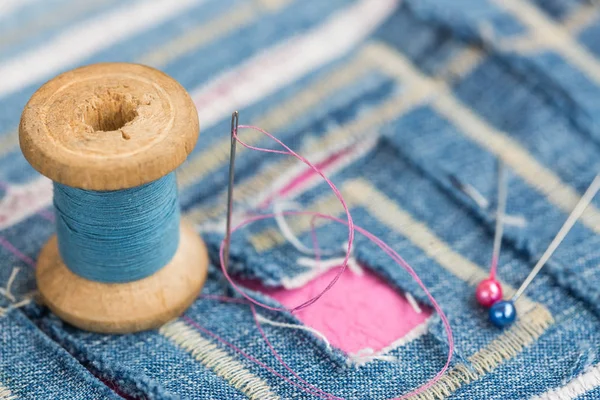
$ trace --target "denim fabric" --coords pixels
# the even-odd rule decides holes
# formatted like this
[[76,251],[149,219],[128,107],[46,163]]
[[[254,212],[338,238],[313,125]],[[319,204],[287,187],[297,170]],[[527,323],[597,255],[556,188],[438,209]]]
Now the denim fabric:
[[94,398],[101,399],[116,399],[121,398],[87,370],[64,349],[51,340],[42,332],[20,311],[12,310],[0,317],[1,340],[0,353],[0,380],[2,387],[8,388],[15,399],[22,398],[61,398],[84,399]]
[[[35,300],[34,260],[53,230],[49,186],[22,158],[14,134],[23,105],[44,80],[61,71],[86,63],[113,60],[148,63],[170,74],[189,90],[199,109],[201,133],[197,146],[178,172],[182,213],[195,224],[208,246],[212,264],[203,294],[235,296],[218,267],[218,247],[223,240],[230,112],[239,107],[241,122],[260,125],[324,168],[348,201],[355,223],[380,236],[412,265],[451,321],[456,349],[450,371],[420,398],[485,399],[528,399],[560,392],[577,399],[599,399],[600,380],[593,374],[600,366],[600,269],[600,197],[588,210],[519,302],[519,321],[509,329],[497,330],[474,300],[474,286],[487,275],[493,238],[497,157],[503,158],[509,169],[508,214],[522,218],[524,226],[507,225],[498,271],[508,295],[520,285],[600,167],[599,93],[600,85],[599,9],[584,0],[491,1],[293,0],[196,0],[171,17],[166,17],[92,50],[64,49],[55,67],[27,64],[22,68],[49,72],[26,80],[15,90],[0,82],[0,289],[0,399],[112,398],[189,399],[299,399],[312,398],[205,334],[199,327],[210,330],[285,376],[290,375],[273,357],[255,325],[249,306],[199,297],[183,316],[157,330],[127,335],[107,335],[84,332],[63,322]],[[386,399],[402,395],[429,381],[445,362],[448,345],[441,321],[435,314],[418,334],[395,343],[386,354],[398,361],[373,360],[360,365],[344,350],[329,347],[313,333],[263,324],[266,335],[289,366],[321,389],[347,399]],[[235,218],[271,211],[278,201],[294,201],[302,207],[344,216],[328,188],[316,176],[289,186],[303,170],[290,158],[240,150],[236,162]],[[0,20],[0,72],[11,60],[56,44],[63,33],[128,9],[143,10],[145,1],[87,3],[59,0],[18,7]],[[287,287],[313,271],[297,262],[303,255],[287,242],[272,220],[262,220],[236,233],[231,248],[231,272],[265,287]],[[357,236],[352,256],[400,294],[411,294],[425,309],[432,304],[411,277],[363,237]],[[345,226],[319,222],[317,230],[321,248],[339,250],[348,237]],[[308,247],[312,242],[307,218],[288,217],[288,224]],[[453,184],[453,180],[477,189],[491,204],[484,209]],[[261,315],[276,322],[303,324],[295,315],[258,310]],[[258,146],[277,148],[272,142],[244,130],[240,135]],[[262,301],[277,306],[276,301],[258,292],[250,292]],[[19,269],[10,291],[6,290],[15,267]],[[374,26],[362,36],[357,33],[371,22]],[[390,309],[389,318],[403,318]]]
[[600,388],[597,388],[590,391],[589,392],[577,397],[577,400],[586,400],[590,399],[591,400],[595,399],[600,398]]

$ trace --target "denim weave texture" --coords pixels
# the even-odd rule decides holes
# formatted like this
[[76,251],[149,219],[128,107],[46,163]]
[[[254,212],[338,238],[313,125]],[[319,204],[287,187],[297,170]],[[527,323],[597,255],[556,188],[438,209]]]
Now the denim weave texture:
[[[66,324],[36,301],[35,261],[42,246],[55,231],[51,183],[30,167],[18,147],[18,123],[24,105],[41,84],[59,73],[86,64],[109,61],[144,63],[164,71],[185,86],[198,108],[201,130],[198,144],[177,173],[182,216],[193,222],[208,246],[211,262],[204,295],[236,296],[218,268],[218,249],[224,235],[231,111],[239,110],[241,123],[262,127],[322,167],[346,198],[356,224],[381,237],[412,265],[447,315],[454,331],[455,351],[449,372],[416,399],[600,399],[600,196],[596,198],[518,303],[519,319],[512,327],[500,331],[487,321],[487,312],[475,303],[474,288],[488,273],[493,241],[497,159],[503,159],[509,174],[507,213],[519,222],[506,225],[498,272],[507,297],[519,287],[600,168],[600,5],[589,0],[96,0],[6,1],[0,8],[0,400],[33,399],[316,399],[244,358],[196,327],[201,325],[288,377],[256,328],[249,306],[199,297],[183,316],[156,330],[126,335],[88,333]],[[386,350],[395,362],[374,359],[360,364],[341,348],[329,347],[312,332],[263,324],[264,332],[287,364],[310,384],[344,399],[376,400],[396,398],[428,382],[446,362],[448,344],[441,321],[434,313],[421,327]],[[272,211],[281,202],[294,202],[303,209],[318,210],[343,218],[343,210],[325,183],[316,176],[295,180],[304,171],[296,160],[241,149],[236,160],[235,218]],[[263,220],[235,233],[231,247],[231,273],[268,289],[291,287],[313,272],[297,260],[304,256],[284,237],[273,220]],[[357,235],[352,257],[401,295],[410,294],[426,310],[431,302],[409,275],[366,239]],[[339,249],[348,238],[345,226],[319,221],[316,228],[322,249]],[[306,246],[312,245],[310,218],[287,218],[290,228]],[[261,316],[280,323],[303,324],[295,315],[259,310]],[[239,132],[249,144],[276,149],[277,145],[255,132]],[[452,182],[472,187],[488,201],[484,207]],[[252,292],[263,301],[278,304],[262,293]],[[403,318],[390,309],[389,318]]]

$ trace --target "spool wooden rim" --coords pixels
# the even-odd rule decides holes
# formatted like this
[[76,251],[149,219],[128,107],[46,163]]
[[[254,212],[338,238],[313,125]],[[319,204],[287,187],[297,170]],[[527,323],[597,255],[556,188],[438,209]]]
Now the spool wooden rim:
[[190,96],[178,82],[160,71],[143,65],[124,63],[101,63],[75,69],[60,75],[46,83],[31,97],[22,114],[19,131],[21,148],[25,157],[35,169],[52,180],[69,186],[90,190],[115,190],[133,187],[156,180],[172,171],[182,163],[194,147],[198,136],[199,127],[197,111]]
[[208,257],[205,245],[189,224],[182,220],[179,248],[172,260],[154,275],[134,282],[109,284],[91,281],[74,274],[65,265],[58,252],[56,236],[52,237],[45,245],[38,259],[36,275],[40,295],[45,304],[59,317],[73,325],[86,330],[104,333],[127,333],[156,328],[178,316],[194,302],[205,282],[208,268]]

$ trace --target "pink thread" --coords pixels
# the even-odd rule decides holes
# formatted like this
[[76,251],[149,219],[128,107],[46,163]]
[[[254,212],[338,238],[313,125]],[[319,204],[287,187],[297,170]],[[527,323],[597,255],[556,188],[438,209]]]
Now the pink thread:
[[[376,236],[359,226],[354,225],[354,229],[369,239],[379,247],[398,264],[405,269],[421,288],[425,293],[443,323],[448,339],[448,357],[444,366],[432,380],[414,391],[398,398],[401,399],[420,393],[437,382],[449,367],[454,349],[454,345],[451,327],[449,322],[443,311],[435,299],[410,265],[388,245]],[[221,260],[221,268],[226,278],[238,293],[254,304],[270,310],[279,311],[289,311],[293,312],[299,308],[297,306],[291,310],[269,306],[255,300],[241,290],[238,285],[234,282],[225,269]],[[328,215],[316,212],[308,211],[285,211],[283,215],[311,215],[337,222],[346,225],[350,225],[347,221]],[[275,214],[266,214],[249,218],[232,229],[232,233],[251,223],[261,220],[273,218]],[[313,299],[318,299],[325,293],[321,291],[320,295],[313,297]],[[221,245],[221,255],[223,252],[224,240]]]
[[[324,393],[323,391],[313,386],[317,390],[308,390],[254,357],[233,344],[220,337],[209,330],[201,326],[196,322],[190,318],[184,315],[182,318],[183,319],[193,326],[234,350],[249,360],[264,368],[268,371],[280,378],[304,391],[319,397],[334,398],[338,399],[331,395],[323,395],[318,392]],[[260,326],[256,316],[256,312],[254,306],[250,304],[256,324]],[[264,334],[264,330],[260,329],[261,334],[270,348],[274,350],[270,343]],[[229,301],[230,299],[226,297],[221,297],[220,301]],[[309,383],[298,377],[302,382],[311,387]],[[281,361],[288,370],[292,371],[281,359]]]
[[28,256],[21,252],[15,247],[7,240],[4,237],[0,236],[0,245],[1,245],[16,256],[18,258],[29,265],[35,268],[35,262],[29,257]]
[[[354,224],[348,207],[341,193],[333,183],[324,174],[321,170],[304,157],[295,152],[282,142],[271,134],[260,128],[240,124],[238,128],[246,128],[256,130],[264,134],[282,146],[286,151],[268,149],[252,146],[239,139],[236,131],[234,134],[237,141],[245,147],[254,150],[270,153],[288,155],[292,155],[307,165],[324,179],[330,187],[342,205],[347,216],[348,234],[348,244],[346,254],[340,270],[323,291],[312,298],[297,306],[291,309],[270,306],[255,300],[243,292],[241,288],[232,280],[225,268],[222,269],[226,278],[235,290],[248,300],[254,304],[267,309],[275,311],[289,311],[293,313],[309,306],[317,301],[335,285],[342,273],[346,270],[348,261],[350,257],[350,253],[354,239]],[[246,222],[233,229],[231,233],[248,223],[263,219],[260,216],[247,219]],[[224,264],[224,246],[225,242],[223,240],[220,250],[220,260],[222,267]],[[282,214],[288,215],[286,212]]]
[[[341,398],[315,387],[303,379],[285,363],[271,344],[263,330],[256,316],[255,305],[274,311],[287,311],[294,313],[307,307],[319,300],[335,284],[346,269],[353,243],[355,230],[365,236],[379,247],[399,265],[405,269],[425,293],[441,320],[448,338],[448,355],[446,363],[442,368],[430,381],[411,392],[396,398],[403,399],[421,393],[436,383],[449,368],[454,350],[454,345],[451,326],[444,312],[410,265],[397,253],[383,241],[363,228],[354,225],[349,209],[341,193],[333,183],[324,174],[320,169],[305,158],[296,153],[274,136],[262,129],[254,126],[240,125],[239,128],[254,129],[266,135],[283,147],[285,151],[255,147],[245,143],[234,133],[236,140],[245,147],[254,150],[270,153],[292,155],[304,163],[321,176],[330,187],[342,205],[347,217],[347,221],[331,216],[316,212],[304,211],[284,211],[283,215],[309,215],[313,216],[311,223],[313,243],[318,258],[319,258],[318,243],[315,232],[314,225],[316,218],[328,219],[348,226],[348,242],[346,254],[340,270],[327,286],[320,293],[301,304],[290,309],[279,307],[273,307],[255,300],[243,291],[233,280],[224,266],[224,252],[225,240],[222,241],[220,248],[220,256],[221,268],[225,277],[234,289],[249,302],[258,330],[274,356],[284,368],[303,384],[301,385],[284,376],[235,346],[199,325],[188,317],[183,317],[192,325],[233,349],[241,355],[291,384],[306,392],[322,398],[335,399]],[[274,218],[275,214],[268,214],[250,217],[232,229],[232,233],[251,223],[269,218]],[[218,300],[230,301],[229,298],[218,296],[209,296]]]
[[[282,188],[276,193],[270,196],[262,202],[258,208],[265,208],[275,197],[284,196],[294,189],[308,180],[314,175],[314,170],[309,169],[294,178],[290,183],[286,185]],[[322,170],[327,168],[343,157],[349,154],[352,150],[352,145],[318,163],[314,166]]]
[[[360,274],[350,271],[342,275],[340,279],[327,295],[307,309],[297,312],[295,315],[301,322],[323,334],[331,345],[351,355],[358,355],[366,349],[373,350],[373,355],[379,355],[383,349],[390,349],[393,344],[404,337],[418,327],[426,324],[434,310],[422,304],[420,313],[415,310],[406,296],[368,268],[364,268]],[[292,306],[320,291],[332,278],[339,267],[339,265],[320,274],[301,286],[290,289],[281,287],[266,288],[257,281],[237,281],[243,286],[260,292],[287,306]],[[392,319],[389,315],[397,315]]]
[[[320,169],[305,158],[296,153],[278,139],[263,129],[247,125],[238,125],[243,129],[254,129],[264,134],[282,146],[286,151],[275,150],[251,146],[240,140],[235,131],[235,139],[245,147],[253,150],[277,154],[292,155],[307,165],[324,179],[330,187],[340,202],[347,216],[347,221],[328,215],[316,212],[304,211],[284,211],[283,215],[312,215],[311,224],[311,233],[317,261],[320,257],[319,247],[314,224],[317,218],[328,219],[348,226],[349,231],[346,255],[339,272],[322,292],[305,302],[291,309],[272,307],[257,301],[248,296],[233,280],[224,267],[223,253],[225,241],[223,240],[220,247],[220,256],[221,268],[226,278],[233,288],[248,301],[257,327],[262,337],[272,353],[282,366],[306,387],[299,384],[275,370],[256,358],[202,326],[187,316],[181,316],[189,324],[227,346],[247,359],[294,386],[317,397],[335,400],[344,400],[344,399],[324,391],[311,384],[302,378],[286,364],[268,339],[257,317],[255,305],[274,311],[288,311],[293,313],[306,308],[317,301],[334,286],[346,269],[351,252],[355,230],[362,234],[378,246],[399,265],[405,269],[423,290],[443,323],[448,339],[448,355],[446,363],[438,373],[428,382],[415,390],[394,399],[401,400],[421,393],[436,383],[449,368],[454,350],[454,343],[450,324],[442,309],[413,269],[405,260],[383,241],[363,228],[354,225],[349,209],[341,193],[333,183],[324,174]],[[0,236],[0,244],[23,261],[35,268],[35,263],[31,258],[22,253],[4,238]],[[232,234],[239,229],[251,223],[268,218],[274,218],[275,214],[268,214],[248,218],[233,229]],[[244,304],[244,300],[213,295],[202,295],[203,298],[233,303]]]

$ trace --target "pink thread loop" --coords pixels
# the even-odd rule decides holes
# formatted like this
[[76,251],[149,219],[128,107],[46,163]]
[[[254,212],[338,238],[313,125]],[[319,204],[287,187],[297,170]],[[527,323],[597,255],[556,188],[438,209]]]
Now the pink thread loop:
[[[221,241],[220,256],[221,268],[225,277],[235,290],[249,302],[256,325],[265,342],[274,356],[284,368],[303,384],[296,383],[237,347],[202,327],[188,317],[183,317],[192,325],[226,345],[246,358],[291,384],[306,392],[321,398],[332,399],[342,399],[316,387],[303,379],[285,363],[269,341],[258,320],[255,305],[272,311],[288,311],[293,313],[308,307],[317,301],[336,284],[342,273],[346,270],[354,240],[354,234],[356,230],[374,243],[399,265],[406,270],[424,292],[442,321],[448,340],[448,356],[445,365],[430,381],[413,391],[397,398],[402,399],[421,393],[436,383],[449,368],[454,350],[454,344],[451,326],[442,309],[412,267],[395,251],[379,238],[361,227],[354,225],[350,211],[341,193],[331,180],[327,178],[321,170],[304,157],[295,152],[282,142],[271,134],[260,128],[246,125],[239,125],[239,128],[253,129],[262,133],[282,146],[286,150],[275,150],[252,146],[242,141],[234,131],[234,135],[237,141],[246,148],[263,152],[294,156],[308,166],[325,180],[340,202],[346,214],[346,220],[317,212],[305,211],[283,211],[283,215],[311,215],[311,232],[317,260],[320,256],[318,243],[314,227],[315,219],[320,218],[340,223],[348,226],[348,244],[346,254],[340,270],[327,286],[318,295],[291,309],[270,306],[254,299],[235,283],[224,266],[224,254],[225,240]],[[232,234],[246,225],[257,221],[275,217],[274,213],[249,217],[231,230]],[[206,298],[237,303],[243,302],[243,300],[217,296],[203,296]]]
[[[348,207],[341,193],[333,183],[332,181],[328,179],[320,169],[304,157],[295,152],[282,142],[271,134],[260,128],[246,125],[239,125],[238,129],[244,128],[257,130],[270,138],[283,147],[285,151],[262,148],[250,145],[244,142],[238,137],[237,132],[234,132],[234,136],[239,143],[246,148],[258,151],[270,153],[289,155],[293,156],[303,162],[324,179],[330,187],[342,205],[346,214],[348,223],[348,245],[346,254],[340,270],[323,291],[312,298],[297,306],[289,310],[284,308],[278,308],[269,306],[253,299],[244,293],[232,280],[223,267],[223,271],[226,277],[233,287],[248,300],[254,304],[270,310],[279,311],[289,311],[293,313],[301,310],[311,305],[322,297],[327,292],[332,288],[346,269],[350,256],[350,252],[354,239],[354,224]],[[220,249],[220,261],[222,266],[224,263],[224,241]],[[238,229],[244,225],[240,225],[233,229],[232,233]]]

